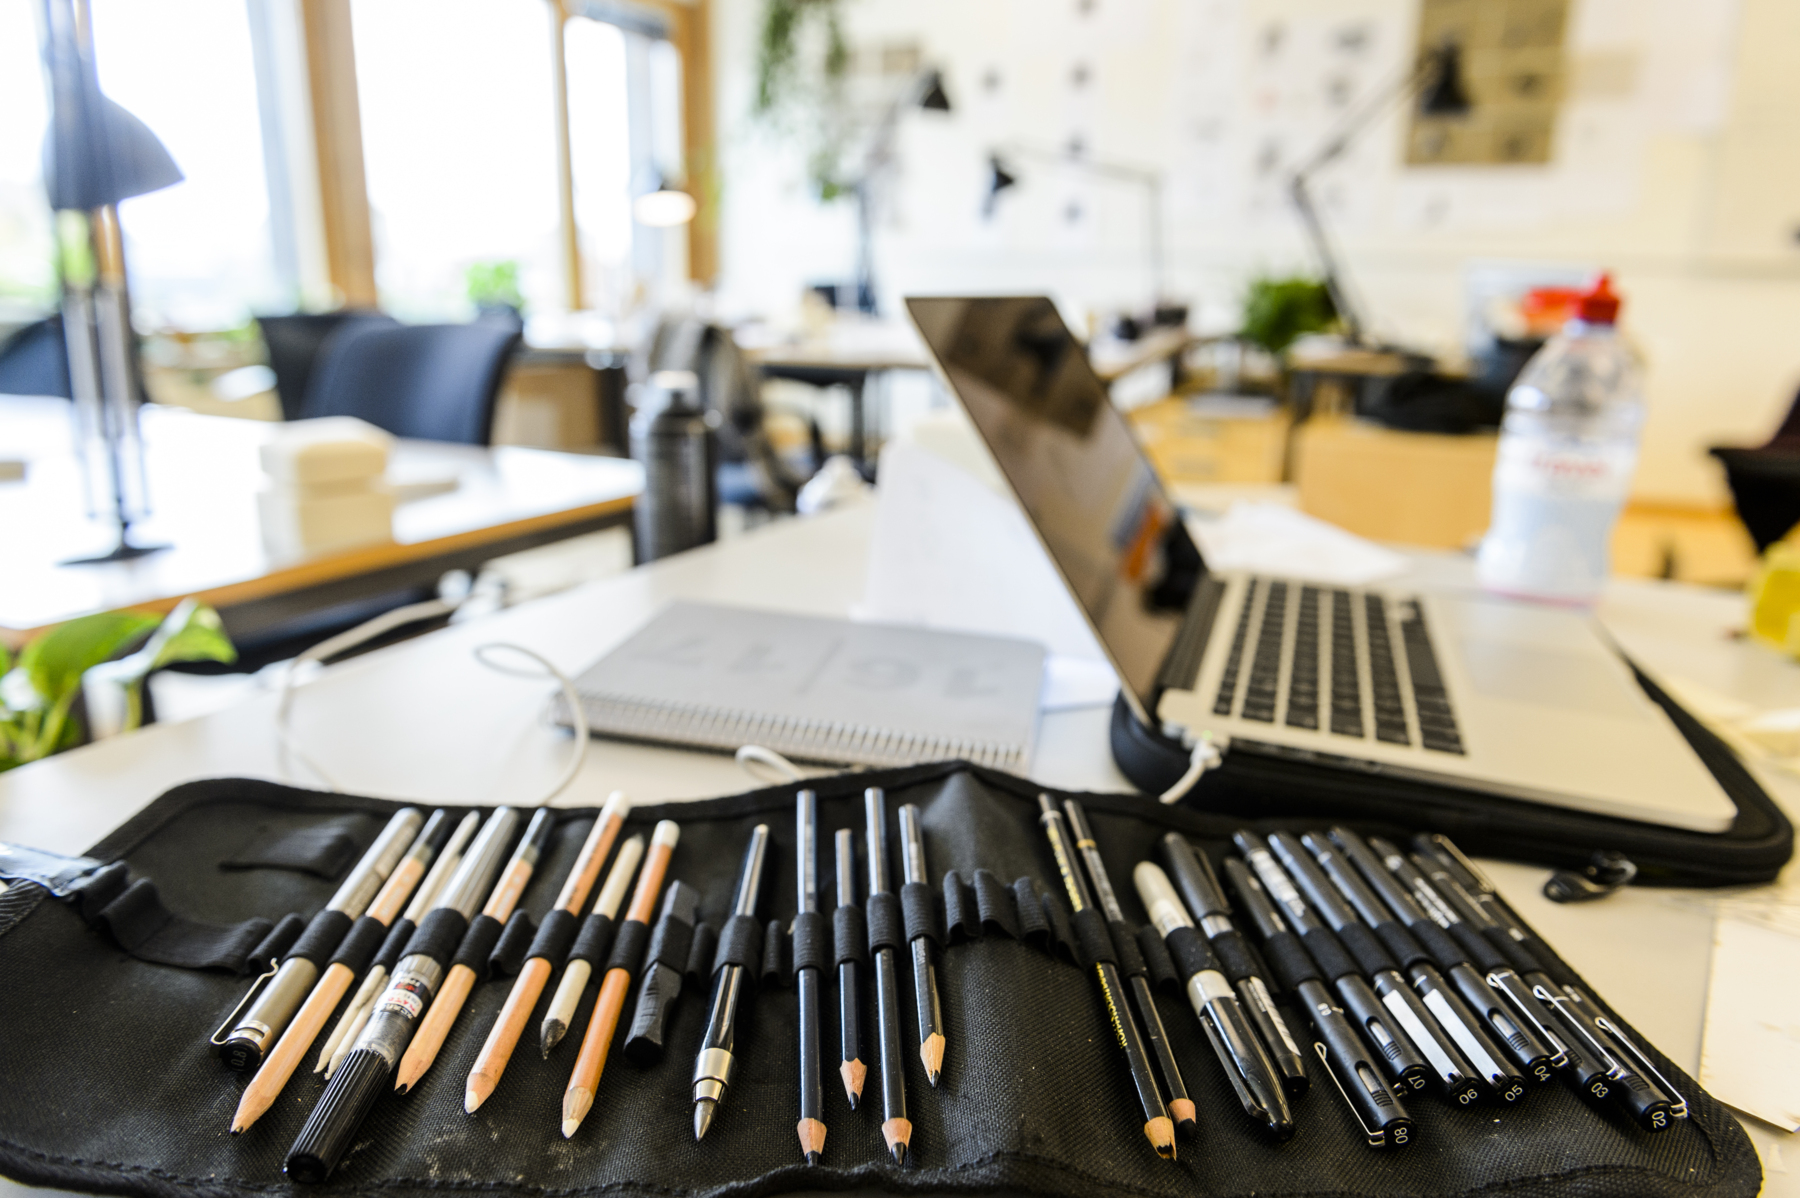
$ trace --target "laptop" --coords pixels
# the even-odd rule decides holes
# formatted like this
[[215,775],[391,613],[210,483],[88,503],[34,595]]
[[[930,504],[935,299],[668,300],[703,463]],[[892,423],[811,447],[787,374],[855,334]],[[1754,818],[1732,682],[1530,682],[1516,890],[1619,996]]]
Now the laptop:
[[1725,831],[1737,810],[1662,710],[1645,693],[1591,616],[1576,610],[1512,601],[1478,592],[1346,587],[1209,569],[1155,471],[1054,306],[1044,297],[908,298],[912,318],[1118,674],[1124,699],[1145,725],[1211,737],[1217,744],[1381,775],[1412,778],[1580,811],[1704,832]]

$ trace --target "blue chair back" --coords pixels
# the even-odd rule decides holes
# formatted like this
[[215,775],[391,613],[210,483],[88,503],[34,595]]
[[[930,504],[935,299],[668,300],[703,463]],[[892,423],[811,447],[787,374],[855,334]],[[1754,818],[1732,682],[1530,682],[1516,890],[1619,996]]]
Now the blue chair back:
[[52,316],[18,330],[0,346],[0,394],[59,396],[67,398],[72,396],[67,347],[64,340],[62,322],[60,316]]
[[325,341],[301,409],[307,418],[337,415],[356,416],[401,437],[479,445],[490,444],[495,405],[508,361],[521,339],[521,328],[515,317],[486,316],[464,325],[394,325],[361,321],[344,324]]
[[284,420],[300,419],[312,374],[330,337],[352,322],[371,322],[392,326],[398,324],[389,316],[370,310],[340,310],[331,312],[266,315],[257,318],[267,349],[269,365],[275,376],[277,393]]

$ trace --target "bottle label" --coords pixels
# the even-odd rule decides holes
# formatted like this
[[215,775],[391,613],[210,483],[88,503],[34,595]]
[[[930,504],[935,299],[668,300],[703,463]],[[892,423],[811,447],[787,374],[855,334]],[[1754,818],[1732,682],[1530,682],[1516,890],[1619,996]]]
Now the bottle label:
[[1636,448],[1629,444],[1599,444],[1568,440],[1552,441],[1503,436],[1498,447],[1494,479],[1496,493],[1509,491],[1547,497],[1580,500],[1622,500],[1628,490],[1636,459]]

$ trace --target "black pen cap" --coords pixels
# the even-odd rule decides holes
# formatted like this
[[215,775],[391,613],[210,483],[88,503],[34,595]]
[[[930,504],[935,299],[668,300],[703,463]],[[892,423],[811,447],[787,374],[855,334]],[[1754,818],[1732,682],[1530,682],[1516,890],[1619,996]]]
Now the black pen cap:
[[1195,849],[1191,842],[1179,832],[1170,832],[1163,836],[1157,846],[1158,856],[1197,922],[1211,916],[1229,916],[1232,909],[1216,874],[1207,858]]

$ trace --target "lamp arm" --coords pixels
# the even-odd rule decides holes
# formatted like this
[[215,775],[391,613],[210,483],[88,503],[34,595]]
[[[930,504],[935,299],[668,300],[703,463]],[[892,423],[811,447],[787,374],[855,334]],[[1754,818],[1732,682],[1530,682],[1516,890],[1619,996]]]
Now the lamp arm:
[[1097,176],[1139,185],[1145,188],[1149,225],[1147,241],[1151,258],[1151,273],[1154,301],[1160,301],[1167,295],[1164,286],[1164,247],[1162,201],[1163,176],[1160,171],[1086,157],[1026,142],[1006,142],[996,147],[995,153],[1071,165]]
[[1347,339],[1353,345],[1361,344],[1363,337],[1362,324],[1342,282],[1342,277],[1333,248],[1315,207],[1304,175],[1297,174],[1290,180],[1290,197],[1299,213],[1323,272],[1325,286],[1344,328]]

